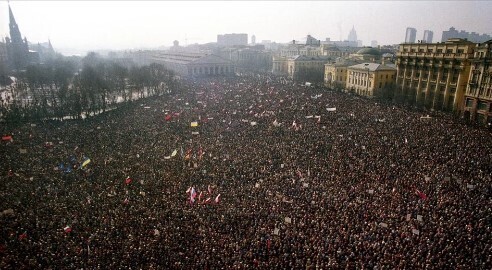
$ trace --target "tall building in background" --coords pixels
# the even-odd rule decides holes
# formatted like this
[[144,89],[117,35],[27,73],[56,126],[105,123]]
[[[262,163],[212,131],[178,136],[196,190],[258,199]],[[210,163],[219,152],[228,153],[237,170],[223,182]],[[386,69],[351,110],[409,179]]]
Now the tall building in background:
[[248,36],[247,34],[239,33],[241,34],[232,33],[232,34],[217,35],[217,45],[222,46],[246,46],[248,43]]
[[433,31],[427,30],[425,30],[424,33],[423,38],[423,42],[428,43],[432,43],[433,37]]
[[256,37],[257,36],[253,35],[251,37],[251,44],[254,45],[256,44]]
[[354,26],[353,27],[348,36],[348,41],[355,42],[357,42],[358,38],[357,40],[357,36]]
[[442,32],[442,35],[441,42],[444,42],[448,40],[448,39],[455,38],[467,39],[469,41],[477,43],[482,43],[492,39],[492,36],[485,34],[481,34],[481,35],[475,32],[470,32],[472,33],[463,30],[459,31],[458,31],[453,27],[452,26],[449,30],[445,31]]
[[9,4],[9,17],[10,39],[8,36],[6,39],[6,44],[7,52],[9,63],[9,68],[16,70],[24,68],[28,65],[29,61],[29,50],[28,43],[26,38],[22,39],[21,33],[15,19],[12,10]]
[[406,29],[405,42],[406,43],[415,43],[416,39],[416,34],[417,30],[414,28],[409,27]]

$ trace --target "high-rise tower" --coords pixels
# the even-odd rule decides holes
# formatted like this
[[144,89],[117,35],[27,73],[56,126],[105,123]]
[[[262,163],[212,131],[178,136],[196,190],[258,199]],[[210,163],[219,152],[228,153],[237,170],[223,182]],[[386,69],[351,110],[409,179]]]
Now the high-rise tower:
[[348,36],[348,41],[350,41],[357,42],[357,36],[354,26],[353,27]]
[[405,42],[406,43],[415,43],[416,39],[416,34],[417,30],[414,28],[409,27],[406,29]]

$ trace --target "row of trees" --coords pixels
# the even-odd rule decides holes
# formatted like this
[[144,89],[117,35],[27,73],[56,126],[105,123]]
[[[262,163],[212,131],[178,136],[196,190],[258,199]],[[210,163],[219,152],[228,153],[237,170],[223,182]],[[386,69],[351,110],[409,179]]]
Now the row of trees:
[[85,58],[73,58],[59,57],[43,64],[31,65],[24,71],[14,75],[16,81],[7,80],[3,83],[0,101],[0,117],[9,122],[30,121],[45,119],[60,119],[64,117],[81,118],[84,114],[93,115],[111,108],[123,105],[135,99],[151,96],[157,96],[174,91],[177,87],[177,81],[172,71],[165,69],[162,65],[152,64],[147,66],[123,65],[109,59],[105,59],[94,53],[89,53]]

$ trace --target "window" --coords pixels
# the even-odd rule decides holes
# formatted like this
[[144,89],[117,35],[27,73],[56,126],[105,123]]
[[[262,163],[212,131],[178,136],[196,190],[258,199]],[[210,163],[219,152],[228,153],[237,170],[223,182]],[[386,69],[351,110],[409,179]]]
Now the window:
[[479,110],[486,110],[488,105],[486,102],[479,102],[477,108]]
[[464,50],[463,49],[459,49],[458,48],[457,53],[462,54],[460,53],[464,53]]
[[453,53],[453,50],[452,49],[448,49],[447,48],[446,53],[449,54]]
[[468,107],[469,108],[473,106],[473,99],[468,99],[470,98],[466,99],[465,107]]
[[428,49],[428,53],[432,53],[433,51],[433,49]]
[[437,49],[437,53],[442,53],[442,49]]

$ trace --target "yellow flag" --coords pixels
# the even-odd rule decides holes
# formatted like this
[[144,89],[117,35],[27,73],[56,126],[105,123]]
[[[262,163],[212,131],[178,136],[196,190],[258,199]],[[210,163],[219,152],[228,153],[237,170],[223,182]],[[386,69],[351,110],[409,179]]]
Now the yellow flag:
[[197,127],[198,126],[198,122],[191,122],[191,127]]
[[171,157],[172,157],[176,156],[177,152],[177,150],[174,150],[171,155]]
[[82,167],[84,167],[90,163],[91,161],[92,160],[88,159],[86,160],[82,163]]

